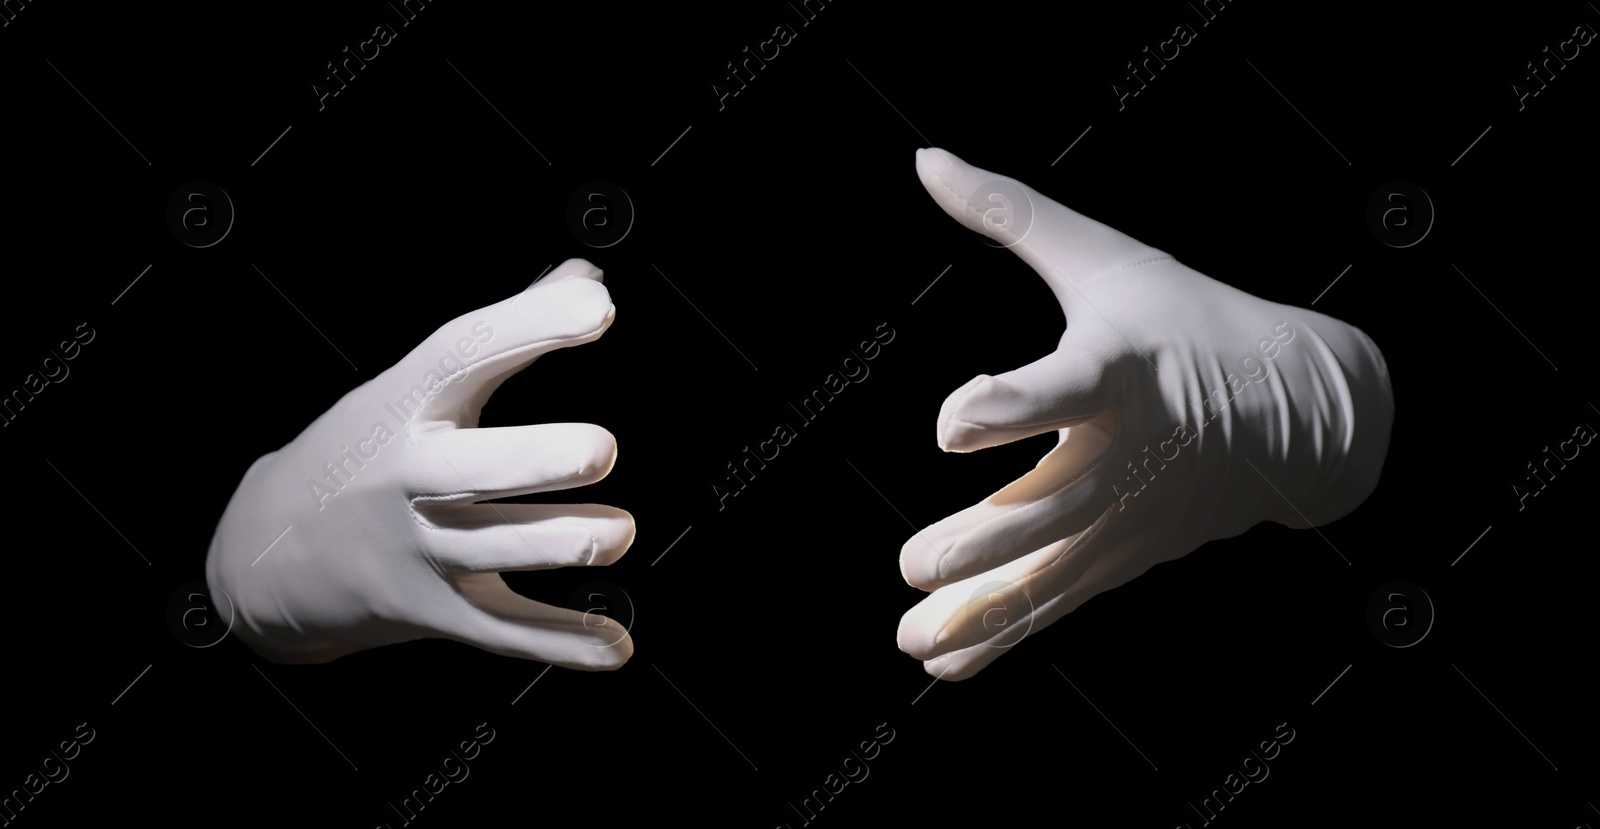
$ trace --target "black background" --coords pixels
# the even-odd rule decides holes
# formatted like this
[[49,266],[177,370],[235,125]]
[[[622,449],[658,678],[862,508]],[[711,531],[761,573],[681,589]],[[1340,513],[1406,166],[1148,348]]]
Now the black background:
[[[102,8],[35,0],[0,31],[6,114],[0,138],[8,300],[0,378],[12,389],[82,321],[96,331],[67,376],[0,430],[9,487],[3,785],[15,786],[83,721],[97,736],[15,821],[18,826],[140,822],[397,826],[396,803],[482,722],[497,736],[416,823],[803,825],[791,808],[885,722],[896,735],[814,823],[1202,825],[1189,809],[1283,722],[1297,737],[1215,821],[1228,826],[1598,825],[1592,509],[1600,448],[1587,448],[1520,510],[1510,484],[1581,422],[1600,426],[1593,327],[1596,46],[1586,47],[1518,110],[1523,64],[1600,19],[1587,2],[1397,12],[1372,3],[1301,7],[1234,1],[1205,27],[1188,3],[1136,3],[1088,11],[1022,3],[892,9],[836,0],[804,27],[786,3],[529,8],[433,1],[404,28],[387,4],[127,4]],[[974,375],[1012,369],[1053,349],[1064,320],[1039,278],[944,215],[916,179],[912,151],[931,144],[1008,175],[1256,296],[1330,313],[1371,333],[1390,363],[1398,416],[1380,489],[1354,514],[1315,533],[1267,525],[1200,549],[1094,600],[963,683],[938,683],[894,645],[898,619],[923,595],[900,579],[897,552],[909,533],[980,499],[1031,466],[1054,441],[1046,436],[967,456],[941,453],[932,428],[943,397]],[[616,673],[580,674],[434,640],[378,649],[319,666],[274,666],[232,638],[202,649],[180,643],[164,614],[174,590],[199,577],[215,523],[244,470],[448,320],[522,290],[547,267],[577,255],[602,267],[619,316],[601,342],[547,356],[495,394],[482,425],[585,420],[617,435],[620,457],[607,481],[554,499],[606,503],[632,511],[639,536],[616,566],[511,576],[519,592],[557,603],[588,579],[609,580],[633,601],[635,657]],[[877,360],[743,491],[720,506],[709,483],[884,321],[897,333]],[[213,248],[187,248],[166,226],[164,204],[177,186],[198,178],[225,188],[237,210],[233,230]],[[1364,619],[1371,592],[1397,578],[1426,589],[1438,616],[1428,638],[1404,650],[1380,644]],[[637,212],[627,238],[603,250],[582,245],[567,226],[573,190],[596,178],[624,188]],[[1393,249],[1367,228],[1368,196],[1397,178],[1424,188],[1437,214],[1424,242]],[[1120,111],[1110,84],[1182,22],[1199,35]],[[398,35],[320,110],[310,84],[381,21]],[[783,21],[798,35],[721,109],[711,84]]]

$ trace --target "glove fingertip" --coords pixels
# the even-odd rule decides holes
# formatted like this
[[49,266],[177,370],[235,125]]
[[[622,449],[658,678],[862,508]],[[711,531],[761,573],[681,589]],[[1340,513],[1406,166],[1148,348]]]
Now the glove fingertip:
[[603,282],[603,270],[583,258],[570,258],[554,268],[544,277],[540,281],[557,282],[573,278],[589,279],[595,282]]

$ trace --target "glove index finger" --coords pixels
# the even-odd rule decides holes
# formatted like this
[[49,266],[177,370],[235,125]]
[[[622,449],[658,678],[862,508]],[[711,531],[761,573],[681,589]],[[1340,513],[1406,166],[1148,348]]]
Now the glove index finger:
[[475,427],[483,405],[500,384],[547,352],[597,340],[612,323],[616,311],[598,270],[582,260],[571,260],[523,293],[458,318],[440,328],[393,368],[396,385],[389,397],[399,417],[410,421],[413,434],[441,429]]

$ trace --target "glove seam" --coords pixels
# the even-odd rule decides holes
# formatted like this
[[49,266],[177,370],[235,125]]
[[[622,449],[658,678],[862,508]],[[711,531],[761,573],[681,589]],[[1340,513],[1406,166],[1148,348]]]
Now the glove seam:
[[1130,263],[1109,267],[1082,277],[1084,281],[1093,280],[1108,274],[1125,272],[1145,265],[1168,261],[1177,262],[1174,256],[1167,254],[1143,259]]

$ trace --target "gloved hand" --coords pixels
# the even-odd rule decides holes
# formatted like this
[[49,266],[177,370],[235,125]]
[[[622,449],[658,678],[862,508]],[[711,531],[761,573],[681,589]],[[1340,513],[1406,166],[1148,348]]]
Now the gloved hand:
[[1034,469],[981,502],[930,526],[904,543],[899,562],[906,581],[932,593],[903,616],[898,643],[933,675],[952,681],[973,676],[1027,634],[1047,626],[1091,598],[1207,542],[1239,535],[1261,520],[1301,529],[1326,524],[1351,512],[1375,489],[1386,452],[1394,412],[1384,357],[1364,332],[1324,314],[1262,300],[1202,275],[1158,250],[1062,206],[1014,180],[969,166],[946,150],[918,150],[916,170],[934,200],[962,224],[1011,249],[1045,279],[1066,315],[1066,329],[1054,354],[999,376],[978,375],[947,397],[937,420],[937,440],[944,451],[969,452],[1056,430],[1060,440]]
[[207,580],[213,592],[223,591],[236,611],[231,630],[260,654],[281,663],[320,663],[366,648],[427,637],[453,639],[500,654],[586,670],[616,669],[632,655],[631,638],[614,620],[538,603],[512,592],[498,571],[612,564],[626,551],[634,536],[633,518],[625,511],[598,505],[477,504],[483,500],[583,486],[606,477],[616,459],[615,439],[599,426],[569,423],[476,429],[485,401],[504,381],[548,351],[597,340],[613,321],[614,309],[597,267],[571,258],[523,293],[458,318],[442,327],[393,367],[347,394],[287,445],[258,459],[246,472],[219,523],[207,559]]

